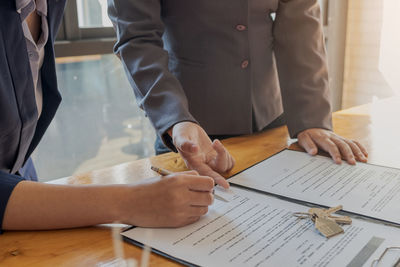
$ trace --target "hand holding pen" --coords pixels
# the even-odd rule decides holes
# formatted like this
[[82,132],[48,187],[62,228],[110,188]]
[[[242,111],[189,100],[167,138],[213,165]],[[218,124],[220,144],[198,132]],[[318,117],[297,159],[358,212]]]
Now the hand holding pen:
[[[165,176],[173,174],[172,172],[165,169],[153,166],[151,166],[151,169],[162,176]],[[227,200],[223,197],[215,193],[215,189],[214,188],[212,192],[213,194],[215,199],[217,199],[226,202],[230,202]]]

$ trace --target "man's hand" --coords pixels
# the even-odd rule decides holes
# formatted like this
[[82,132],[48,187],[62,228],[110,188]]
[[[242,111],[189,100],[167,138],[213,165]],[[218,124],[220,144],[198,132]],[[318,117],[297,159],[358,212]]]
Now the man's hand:
[[298,142],[308,153],[312,155],[316,155],[318,151],[318,147],[329,153],[334,161],[338,164],[341,164],[342,158],[346,160],[349,164],[354,165],[356,161],[366,162],[368,155],[367,151],[359,142],[346,139],[337,135],[334,132],[323,129],[317,128],[313,128],[302,131],[298,135]]
[[133,185],[128,194],[123,195],[124,199],[121,210],[124,218],[120,221],[138,226],[151,227],[180,227],[194,222],[204,215],[208,212],[208,206],[212,204],[214,200],[213,194],[214,182],[212,178],[204,176],[199,176],[196,171],[187,171],[189,172],[175,173],[162,178],[154,178],[137,185]]
[[228,171],[232,169],[235,163],[233,158],[219,140],[215,140],[212,142],[204,130],[197,124],[190,122],[180,122],[172,127],[172,136],[173,142],[186,164],[188,168],[195,170],[202,175],[208,176],[213,178],[215,182],[225,188],[229,188],[229,183],[220,174]]

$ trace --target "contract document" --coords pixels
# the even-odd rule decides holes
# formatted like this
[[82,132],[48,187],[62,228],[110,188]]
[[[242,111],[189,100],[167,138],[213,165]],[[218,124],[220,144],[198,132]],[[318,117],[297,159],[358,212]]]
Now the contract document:
[[330,207],[342,205],[345,211],[393,223],[400,224],[400,169],[379,166],[362,163],[357,163],[354,167],[345,163],[337,165],[329,158],[321,156],[311,156],[303,152],[284,150],[229,179],[230,183],[297,200]]
[[305,206],[248,190],[232,187],[229,202],[215,200],[208,213],[195,223],[181,228],[173,229],[156,229],[134,228],[122,233],[126,240],[138,242],[150,246],[159,253],[166,255],[187,265],[212,266],[345,266],[370,266],[371,262],[382,254],[386,247],[400,245],[400,229],[358,219],[354,219],[352,225],[343,226],[345,233],[328,239],[321,235],[315,228],[310,219],[299,219],[293,216],[293,212],[306,212],[309,208]]

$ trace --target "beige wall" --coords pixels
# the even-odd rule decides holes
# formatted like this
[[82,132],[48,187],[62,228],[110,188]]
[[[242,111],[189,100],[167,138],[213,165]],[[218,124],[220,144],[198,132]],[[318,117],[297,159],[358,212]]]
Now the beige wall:
[[383,16],[384,0],[349,0],[348,7],[348,12],[345,61],[345,68],[343,92],[342,108],[346,108],[362,104],[371,102],[374,97],[383,98],[394,95],[393,91],[389,86],[379,69],[379,64]]

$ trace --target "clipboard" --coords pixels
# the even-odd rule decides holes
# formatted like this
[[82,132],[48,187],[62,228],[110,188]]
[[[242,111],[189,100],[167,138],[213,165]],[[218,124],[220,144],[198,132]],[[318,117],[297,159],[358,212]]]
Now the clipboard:
[[[150,247],[151,252],[153,252],[156,254],[166,258],[173,261],[181,264],[185,266],[192,267],[200,267],[200,266],[181,259],[173,256],[162,251]],[[135,240],[129,238],[125,236],[122,236],[123,240],[126,242],[141,248],[143,249],[144,248],[144,244]],[[131,229],[136,228],[136,226],[132,226],[123,230],[122,233]]]
[[[325,208],[329,208],[329,206],[319,204],[315,202],[311,202],[277,194],[259,189],[252,187],[241,185],[234,182],[230,182],[231,185],[248,190],[250,190],[262,194],[271,196],[287,201],[311,207]],[[378,223],[394,227],[400,228],[400,222],[391,221],[378,218],[366,215],[359,213],[348,211],[346,210],[346,206],[344,209],[338,212],[338,214],[349,215],[359,219],[363,219],[371,222]],[[262,160],[239,172],[233,176],[227,179],[228,180],[246,171],[247,170],[252,168],[273,157],[285,151],[291,151],[299,153],[306,153],[299,151],[286,148]],[[386,168],[400,171],[400,168],[389,167],[375,164],[363,163],[371,166],[382,167]],[[325,157],[327,156],[320,155],[319,156]]]
[[[289,202],[314,207],[326,207],[315,203],[308,202],[300,200],[271,193],[261,190],[232,183],[233,186],[239,188],[243,188],[247,190],[255,192],[262,195],[266,195]],[[151,251],[159,255],[176,262],[181,264],[185,266],[200,266],[189,262],[186,258],[186,260],[176,257],[157,249],[151,248]],[[353,216],[364,219],[364,220],[376,222],[392,226],[399,228],[400,226],[399,224],[379,219],[374,218],[359,214],[350,212],[342,212],[346,214],[350,214]],[[142,248],[144,247],[144,244],[130,238],[123,236],[123,240],[129,243]],[[248,168],[246,170],[270,158],[269,156],[268,158],[255,164]],[[288,149],[284,149],[270,157],[272,157]],[[131,227],[123,231],[125,232],[136,227]]]

